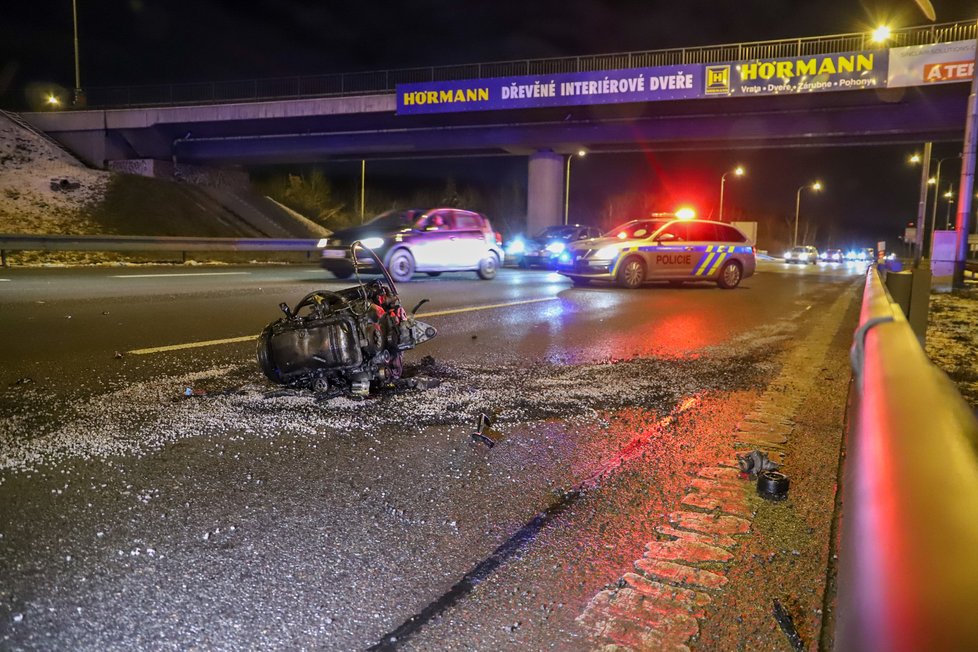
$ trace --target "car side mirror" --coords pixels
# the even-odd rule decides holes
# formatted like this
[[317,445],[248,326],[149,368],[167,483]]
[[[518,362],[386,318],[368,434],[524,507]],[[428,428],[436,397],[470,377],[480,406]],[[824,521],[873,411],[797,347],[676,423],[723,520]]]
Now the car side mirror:
[[658,242],[667,242],[671,241],[676,240],[675,234],[669,233],[664,233],[657,237],[656,240]]

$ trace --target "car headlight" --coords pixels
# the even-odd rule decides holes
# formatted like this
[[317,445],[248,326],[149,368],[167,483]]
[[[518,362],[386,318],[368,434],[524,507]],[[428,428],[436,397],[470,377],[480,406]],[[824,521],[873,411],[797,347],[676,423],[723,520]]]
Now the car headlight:
[[382,247],[384,244],[384,239],[379,237],[372,237],[361,240],[361,244],[365,247],[372,249],[376,249]]
[[321,238],[317,243],[317,248],[323,248],[327,246],[329,242],[328,238]]
[[594,256],[595,259],[604,260],[609,260],[615,258],[619,252],[619,247],[612,245],[610,245],[597,250]]
[[546,246],[546,250],[552,254],[558,255],[564,252],[566,248],[566,244],[562,242],[556,241],[551,243]]
[[521,239],[517,238],[509,244],[506,250],[509,254],[521,254],[525,252],[526,247],[525,242]]
[[789,259],[792,257],[792,253],[790,252],[785,252],[783,256],[785,259]]

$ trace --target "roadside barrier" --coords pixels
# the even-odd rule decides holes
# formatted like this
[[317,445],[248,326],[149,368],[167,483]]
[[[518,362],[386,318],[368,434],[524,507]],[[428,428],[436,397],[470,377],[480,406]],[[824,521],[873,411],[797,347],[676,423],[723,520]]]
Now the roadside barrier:
[[52,235],[22,235],[0,234],[0,265],[7,267],[7,251],[82,251],[127,252],[179,251],[185,260],[187,251],[220,251],[311,252],[317,250],[318,239],[309,239],[218,238],[199,238],[148,236],[74,236]]
[[978,421],[949,378],[929,361],[902,312],[884,288],[875,265],[867,273],[860,321],[851,352],[854,371],[853,392],[850,399],[845,466],[843,471],[835,649],[849,651],[978,650],[978,556]]

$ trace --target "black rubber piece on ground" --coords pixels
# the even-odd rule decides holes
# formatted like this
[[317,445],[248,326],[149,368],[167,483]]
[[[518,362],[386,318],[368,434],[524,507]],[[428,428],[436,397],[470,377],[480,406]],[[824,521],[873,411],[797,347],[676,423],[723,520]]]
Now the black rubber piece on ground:
[[793,649],[799,652],[803,652],[807,649],[803,641],[796,628],[791,615],[777,599],[773,599],[773,603],[774,607],[773,614],[776,621],[788,639]]
[[786,475],[780,472],[768,470],[762,472],[758,475],[757,486],[757,491],[760,496],[769,500],[784,500],[787,496],[790,482]]

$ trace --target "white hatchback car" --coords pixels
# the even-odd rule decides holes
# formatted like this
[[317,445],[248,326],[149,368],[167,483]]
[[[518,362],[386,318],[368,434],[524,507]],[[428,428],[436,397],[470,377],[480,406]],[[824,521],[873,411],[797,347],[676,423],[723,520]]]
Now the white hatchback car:
[[784,253],[784,259],[786,263],[806,263],[817,264],[819,260],[819,252],[814,246],[809,245],[805,246],[796,246]]

